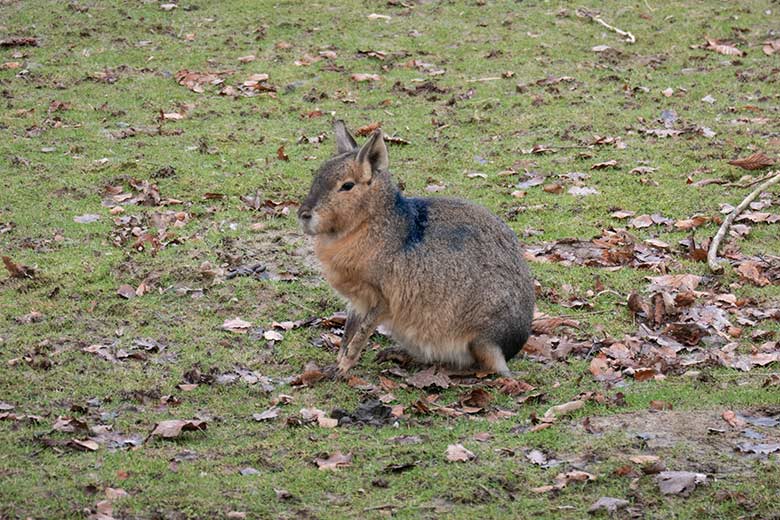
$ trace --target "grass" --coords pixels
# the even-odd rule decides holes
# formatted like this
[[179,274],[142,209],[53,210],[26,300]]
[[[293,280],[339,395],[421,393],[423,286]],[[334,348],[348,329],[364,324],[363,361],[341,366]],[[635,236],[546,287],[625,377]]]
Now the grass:
[[[314,343],[324,330],[306,327],[285,333],[284,341],[271,345],[255,334],[237,335],[220,330],[224,320],[238,316],[268,330],[272,322],[328,315],[345,307],[317,273],[293,217],[249,211],[239,197],[258,193],[263,200],[301,200],[308,190],[310,174],[332,151],[331,118],[344,118],[352,129],[376,121],[411,145],[390,147],[391,169],[409,194],[422,194],[430,183],[446,184],[443,194],[471,199],[502,215],[530,245],[570,237],[589,238],[626,223],[609,217],[615,207],[680,219],[699,213],[715,217],[720,203],[738,204],[747,190],[719,185],[692,188],[686,178],[738,178],[743,174],[725,161],[760,150],[775,158],[779,151],[775,59],[761,52],[761,43],[772,35],[776,4],[756,0],[716,6],[706,2],[602,2],[599,7],[606,21],[638,36],[633,45],[575,13],[574,7],[552,2],[349,2],[310,4],[237,1],[186,3],[169,12],[152,2],[0,2],[0,35],[38,37],[39,47],[0,47],[0,63],[20,62],[20,68],[0,68],[0,250],[16,262],[39,267],[36,279],[0,281],[0,401],[15,405],[14,413],[42,416],[39,423],[0,421],[0,518],[83,518],[93,511],[109,486],[130,494],[114,503],[114,516],[124,518],[217,518],[241,510],[251,518],[425,517],[480,518],[580,518],[601,495],[627,499],[635,511],[649,518],[775,518],[773,500],[780,485],[777,458],[755,462],[728,449],[703,449],[691,457],[691,446],[709,446],[702,424],[691,420],[690,435],[677,434],[676,446],[655,449],[669,469],[708,472],[711,483],[686,497],[660,495],[652,476],[622,477],[613,471],[626,464],[626,454],[649,451],[616,425],[621,417],[644,416],[653,400],[667,401],[684,417],[777,405],[777,388],[761,386],[771,367],[746,373],[705,367],[699,380],[681,376],[611,388],[593,380],[583,360],[543,364],[520,358],[509,365],[545,395],[522,405],[495,392],[494,406],[517,413],[509,418],[419,416],[410,412],[395,427],[289,427],[285,419],[304,407],[355,409],[362,391],[331,381],[303,388],[283,384],[267,394],[254,384],[202,385],[188,393],[176,387],[194,366],[223,373],[241,365],[281,381],[300,373],[305,362],[332,363],[333,353]],[[539,310],[581,319],[586,333],[619,335],[635,330],[623,297],[646,286],[647,271],[533,264],[534,275],[545,289],[569,285],[578,296],[594,288],[596,278],[616,293],[593,297],[591,311],[568,309],[541,298]],[[101,202],[106,185],[128,186],[130,178],[152,180],[163,197],[184,201],[167,208],[128,205],[125,215],[147,216],[168,209],[190,213],[189,222],[171,230],[180,240],[153,254],[114,244],[115,223]],[[43,442],[74,437],[49,430],[59,415],[76,415],[126,434],[146,435],[157,421],[173,418],[207,418],[209,429],[169,441],[153,439],[133,450],[83,452]],[[224,82],[235,86],[254,73],[268,73],[277,94],[229,98],[210,85],[199,95],[176,83],[173,76],[180,70],[234,71]],[[530,417],[586,391],[625,395],[625,406],[588,404],[567,420],[539,432],[526,432]],[[598,195],[578,197],[530,188],[521,200],[511,196],[525,169],[545,176],[547,184],[570,172],[586,172]],[[214,286],[200,273],[204,261],[215,267],[262,262],[274,273],[296,272],[293,281],[235,278]],[[146,361],[108,362],[81,350],[96,343],[130,349],[135,338],[153,338],[166,348]],[[694,133],[665,139],[641,135],[640,128],[661,128],[661,110],[675,110],[679,125],[712,128],[714,138]],[[739,246],[750,255],[780,250],[776,225],[756,225]],[[780,298],[779,286],[746,287],[730,269],[719,282],[724,288],[767,304]],[[599,477],[549,495],[530,492],[575,466]],[[335,474],[318,470],[313,459],[336,450],[353,454],[353,464]],[[276,421],[258,423],[251,419],[281,393],[294,396]],[[707,37],[734,40],[746,57],[725,56],[699,48]],[[568,463],[545,470],[528,462],[522,450],[536,447]],[[128,301],[115,295],[120,284],[136,287],[151,274],[156,279],[154,291]],[[630,232],[675,244],[689,234],[655,226]],[[446,463],[444,452],[452,443],[462,443],[478,457],[467,464]],[[383,367],[369,353],[355,372],[375,385]],[[587,416],[615,422],[601,434],[587,434],[580,424]],[[627,147],[587,146],[595,136],[619,136]],[[409,407],[426,392],[398,389],[395,402]],[[332,49],[337,57],[298,67],[295,60]],[[706,273],[706,265],[681,259],[676,272]],[[110,135],[130,127],[162,132],[119,139]],[[184,120],[158,122],[159,113],[179,110],[188,105]],[[433,64],[442,76],[403,65],[412,60]],[[381,74],[380,82],[354,83],[351,73]],[[429,80],[445,92],[404,93],[422,84]],[[715,234],[715,223],[694,230],[697,243]],[[453,403],[465,389],[444,390],[438,402]],[[16,320],[34,310],[43,314],[41,322],[24,324]],[[592,164],[617,159],[618,169],[590,170]],[[536,81],[563,75],[576,80],[543,86]],[[420,444],[395,444],[392,437],[418,435]],[[535,144],[553,147],[554,154],[526,154]],[[98,213],[99,221],[80,225],[73,216]],[[118,79],[110,84],[93,78],[106,69]],[[171,462],[186,449],[197,453],[194,460]],[[70,104],[67,110],[48,112],[54,100]],[[639,165],[658,169],[640,176],[629,172]],[[325,132],[324,143],[295,144]],[[180,405],[160,405],[164,395],[175,395]],[[385,61],[364,56],[367,51],[385,51]],[[480,431],[493,434],[487,443],[472,440]],[[413,465],[400,473],[387,468],[400,462]],[[273,489],[286,489],[294,498],[280,500]],[[251,54],[257,59],[243,65],[236,58]],[[390,20],[367,18],[372,12],[391,16]],[[223,199],[203,199],[206,193],[223,193]],[[281,145],[290,160],[276,158]],[[240,475],[246,466],[260,473]],[[760,325],[778,332],[778,323]]]

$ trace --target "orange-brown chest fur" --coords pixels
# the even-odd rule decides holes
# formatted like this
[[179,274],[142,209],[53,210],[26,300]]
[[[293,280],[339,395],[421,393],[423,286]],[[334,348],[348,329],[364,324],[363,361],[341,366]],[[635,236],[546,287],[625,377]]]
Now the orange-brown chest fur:
[[317,238],[314,245],[315,253],[322,265],[325,277],[334,289],[348,299],[358,311],[364,312],[377,305],[381,298],[378,288],[371,280],[370,269],[373,257],[369,252],[377,246],[371,247],[367,233],[367,226],[362,225],[347,235],[337,239]]

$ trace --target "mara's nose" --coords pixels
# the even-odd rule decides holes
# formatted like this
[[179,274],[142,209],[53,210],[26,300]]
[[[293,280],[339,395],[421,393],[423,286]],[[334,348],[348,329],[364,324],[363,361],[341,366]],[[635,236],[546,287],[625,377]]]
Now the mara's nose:
[[298,210],[298,215],[299,219],[304,220],[310,220],[312,216],[311,210],[303,207]]

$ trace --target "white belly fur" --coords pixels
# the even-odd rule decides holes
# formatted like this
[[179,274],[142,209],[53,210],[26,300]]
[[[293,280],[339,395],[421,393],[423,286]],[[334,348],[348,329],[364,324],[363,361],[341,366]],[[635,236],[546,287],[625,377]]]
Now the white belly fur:
[[412,356],[417,360],[427,363],[441,363],[460,368],[465,368],[473,364],[474,360],[469,349],[468,341],[463,338],[440,338],[434,342],[425,332],[407,328],[398,327],[386,322],[381,325],[390,331],[394,340]]

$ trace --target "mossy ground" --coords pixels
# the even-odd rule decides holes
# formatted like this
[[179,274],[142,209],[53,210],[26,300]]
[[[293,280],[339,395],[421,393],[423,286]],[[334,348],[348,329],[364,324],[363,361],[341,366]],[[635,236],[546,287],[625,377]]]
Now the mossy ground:
[[[38,37],[38,47],[2,47],[0,61],[21,63],[0,71],[0,250],[17,262],[39,267],[36,279],[0,281],[0,400],[15,405],[14,413],[44,416],[39,424],[0,421],[0,517],[78,518],[87,516],[107,486],[124,488],[130,495],[114,504],[114,516],[132,518],[218,518],[242,510],[251,518],[345,517],[578,518],[601,496],[624,498],[645,518],[775,518],[780,478],[777,458],[751,463],[732,451],[691,453],[677,428],[679,446],[655,450],[669,469],[706,472],[712,481],[687,498],[661,496],[651,475],[636,480],[615,474],[629,453],[648,452],[634,436],[620,430],[588,435],[579,424],[586,418],[645,412],[653,399],[672,403],[676,413],[691,413],[691,438],[704,445],[697,413],[778,405],[778,388],[761,386],[771,367],[746,373],[707,367],[699,380],[676,376],[609,389],[591,379],[586,360],[544,364],[518,358],[510,366],[545,394],[543,400],[520,405],[497,393],[495,405],[518,414],[501,420],[410,415],[397,426],[328,429],[288,427],[284,419],[304,407],[353,409],[361,393],[339,381],[265,393],[254,385],[202,385],[188,393],[176,389],[193,365],[227,371],[239,364],[275,378],[299,374],[305,362],[332,363],[334,354],[312,343],[323,331],[301,327],[270,348],[264,339],[222,331],[223,320],[239,316],[267,329],[272,322],[330,315],[344,306],[312,267],[293,214],[274,218],[247,209],[239,197],[259,193],[262,199],[299,200],[307,193],[311,171],[332,152],[331,121],[335,115],[353,128],[380,120],[386,132],[410,141],[408,146],[391,146],[391,168],[408,193],[423,194],[428,184],[446,184],[443,194],[468,198],[502,215],[527,243],[599,235],[604,228],[626,224],[609,216],[615,207],[680,219],[699,213],[715,217],[720,203],[739,203],[747,190],[715,184],[695,189],[685,179],[740,177],[725,161],[760,150],[774,157],[780,152],[777,57],[761,53],[762,42],[778,30],[776,2],[599,2],[604,19],[638,37],[633,45],[558,2],[183,2],[169,12],[155,2],[56,2],[0,1],[0,35]],[[193,217],[174,233],[184,240],[152,254],[112,245],[114,222],[101,202],[105,185],[126,185],[130,178],[149,179]],[[541,299],[540,310],[579,318],[586,333],[619,335],[636,329],[623,303],[632,290],[643,290],[649,272],[533,264],[533,272],[543,287],[568,286],[583,295],[599,280],[612,292],[591,299],[592,310],[569,309]],[[136,450],[83,452],[47,447],[40,439],[69,437],[48,431],[55,418],[96,397],[114,430],[145,435],[160,419],[209,417],[209,428],[171,441],[151,440]],[[277,95],[229,98],[210,85],[199,95],[176,83],[175,72],[235,70],[225,81],[234,86],[255,73],[268,73]],[[516,432],[530,417],[588,390],[625,394],[624,407],[589,403],[568,421],[538,432]],[[198,271],[202,262],[221,265],[228,254],[297,274],[291,282],[236,278],[211,287]],[[528,463],[522,448],[539,448],[561,459],[580,460],[599,479],[549,495],[528,490],[549,483],[567,466],[543,469]],[[530,187],[522,200],[510,196],[525,168],[553,180],[569,172],[586,172],[598,194],[581,198]],[[80,349],[98,343],[127,347],[138,337],[153,338],[167,348],[147,361],[107,362]],[[675,110],[679,126],[708,127],[715,137],[692,133],[664,139],[639,134],[639,128],[659,128],[662,110]],[[756,225],[740,247],[751,255],[780,251],[776,225]],[[718,282],[738,294],[769,302],[780,297],[779,286],[749,287],[730,271]],[[353,466],[334,473],[317,470],[312,459],[335,450],[353,453]],[[127,301],[115,295],[119,284],[137,285],[152,273],[160,290]],[[276,421],[259,423],[252,420],[280,392],[295,396]],[[747,56],[726,56],[698,48],[707,37],[734,40]],[[446,445],[459,442],[477,454],[476,462],[446,463]],[[690,234],[656,226],[632,233],[676,243]],[[355,373],[376,384],[381,368],[369,352]],[[128,127],[162,129],[162,133],[117,139],[110,134]],[[627,147],[588,146],[594,135],[620,137]],[[38,348],[49,364],[8,363]],[[160,112],[174,112],[184,104],[194,105],[181,121],[159,121]],[[399,389],[396,401],[409,407],[425,392]],[[337,57],[298,67],[294,61],[332,50]],[[185,449],[198,454],[172,471],[170,460]],[[418,435],[421,444],[397,445],[387,440],[398,435]],[[682,260],[680,272],[706,273],[706,265]],[[426,83],[430,80],[446,92],[404,93]],[[355,83],[351,73],[380,74],[379,82]],[[440,74],[401,65],[412,60],[433,64]],[[535,81],[564,75],[575,80],[542,87]],[[714,235],[715,223],[694,230],[697,241]],[[296,144],[301,136],[328,135],[322,144]],[[44,320],[23,325],[16,319],[35,310]],[[180,405],[158,407],[158,396],[174,394]],[[617,159],[618,169],[590,170],[592,164]],[[535,144],[553,147],[554,154],[526,154]],[[99,221],[80,225],[72,217],[99,213]],[[118,78],[113,83],[93,79],[107,68]],[[463,389],[444,390],[440,402],[452,402]],[[162,208],[127,207],[127,214],[151,213]],[[54,100],[70,104],[66,111],[47,112]],[[394,474],[388,465],[409,462],[413,468]],[[658,169],[642,176],[629,172],[639,165]],[[274,488],[290,491],[293,500],[277,500]],[[474,433],[491,432],[488,442],[471,441]],[[385,61],[365,56],[366,51],[385,51]],[[613,48],[603,54],[590,50],[599,44]],[[244,476],[238,470],[250,466],[260,473]],[[205,193],[222,193],[223,200],[204,199]],[[257,60],[243,64],[236,58],[252,54]],[[276,158],[282,145],[290,160]],[[198,299],[185,289],[204,289]],[[173,175],[153,175],[172,166]]]

